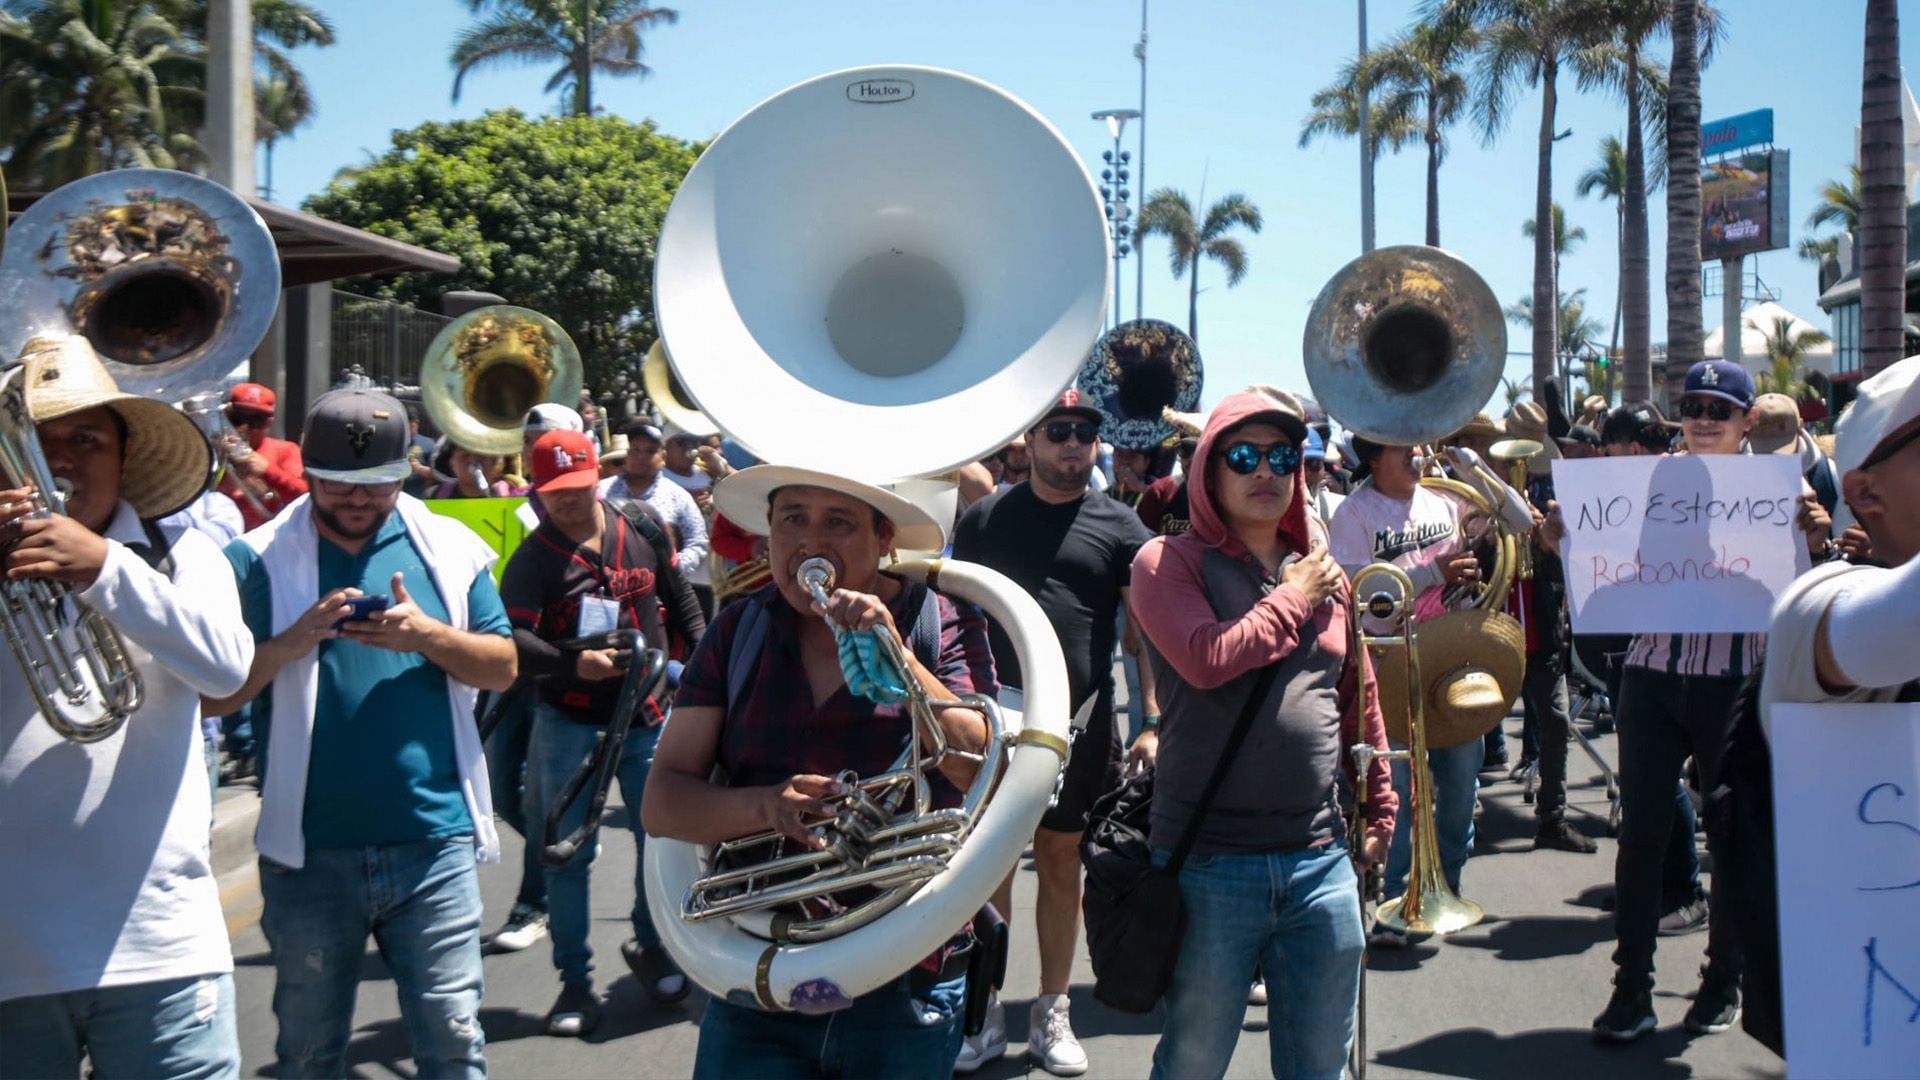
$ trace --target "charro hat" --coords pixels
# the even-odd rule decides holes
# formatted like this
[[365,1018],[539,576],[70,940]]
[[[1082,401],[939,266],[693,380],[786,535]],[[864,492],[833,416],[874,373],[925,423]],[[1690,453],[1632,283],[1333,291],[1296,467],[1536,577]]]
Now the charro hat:
[[322,394],[309,410],[301,441],[302,459],[308,473],[319,479],[345,483],[383,484],[402,481],[413,474],[408,457],[411,441],[405,406],[385,393],[363,389],[339,389]]
[[126,425],[120,495],[143,520],[167,516],[191,504],[205,489],[213,465],[212,448],[194,421],[168,403],[121,391],[84,336],[62,334],[29,338],[21,353],[23,387],[29,414],[37,424],[99,407],[111,408]]
[[936,553],[946,547],[946,518],[937,518],[922,506],[923,501],[901,492],[815,470],[789,466],[761,464],[734,472],[714,483],[711,500],[717,510],[745,530],[764,536],[771,534],[770,512],[772,495],[782,488],[798,485],[823,488],[858,499],[886,516],[894,524],[896,550]]
[[[1429,748],[1441,749],[1462,745],[1480,737],[1497,725],[1519,693],[1525,673],[1525,631],[1516,620],[1498,611],[1468,610],[1453,612],[1417,623],[1419,667],[1424,681],[1423,716]],[[1410,742],[1405,665],[1389,657],[1376,667],[1380,704],[1389,737],[1404,744]]]

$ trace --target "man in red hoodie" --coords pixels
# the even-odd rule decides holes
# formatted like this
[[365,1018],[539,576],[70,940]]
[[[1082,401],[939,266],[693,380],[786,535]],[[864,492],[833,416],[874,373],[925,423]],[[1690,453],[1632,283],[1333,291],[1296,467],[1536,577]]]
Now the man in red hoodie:
[[[1193,857],[1177,870],[1187,927],[1166,1000],[1165,1031],[1153,1057],[1154,1078],[1223,1076],[1238,1040],[1249,983],[1258,964],[1270,986],[1270,1056],[1274,1076],[1339,1077],[1353,1036],[1364,941],[1358,891],[1337,789],[1344,783],[1365,785],[1364,861],[1381,862],[1392,836],[1397,805],[1385,760],[1371,760],[1364,777],[1353,776],[1348,748],[1362,741],[1384,752],[1387,741],[1369,661],[1350,654],[1346,576],[1329,554],[1325,529],[1310,515],[1301,465],[1307,432],[1303,411],[1291,396],[1241,392],[1216,407],[1196,448],[1187,488],[1191,530],[1148,541],[1132,565],[1132,612],[1150,645],[1162,713],[1153,755],[1156,769],[1149,840],[1158,866],[1194,827]],[[1275,675],[1206,812],[1194,821],[1212,772],[1225,753],[1236,716],[1269,667]]]
[[225,449],[228,465],[220,484],[220,491],[233,499],[240,509],[246,529],[250,531],[276,516],[284,507],[308,491],[300,449],[296,443],[267,435],[275,413],[276,396],[271,389],[256,383],[240,383],[229,392],[225,415],[245,443]]

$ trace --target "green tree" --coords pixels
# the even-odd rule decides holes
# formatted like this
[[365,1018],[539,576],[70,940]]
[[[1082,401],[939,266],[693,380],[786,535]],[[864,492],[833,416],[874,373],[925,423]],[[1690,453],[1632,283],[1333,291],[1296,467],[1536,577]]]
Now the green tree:
[[1801,258],[1820,265],[1829,257],[1837,258],[1839,247],[1839,236],[1831,235],[1803,238],[1797,247],[1796,252]]
[[483,17],[464,28],[456,38],[450,59],[455,71],[451,98],[458,102],[464,78],[475,69],[501,63],[558,65],[543,90],[566,94],[568,115],[584,116],[594,114],[592,83],[595,72],[642,79],[652,71],[642,60],[645,52],[644,33],[652,28],[676,23],[680,15],[676,9],[650,6],[643,0],[467,0],[470,11]]
[[[1627,166],[1624,146],[1618,136],[1608,135],[1601,140],[1599,159],[1577,179],[1576,194],[1582,197],[1594,196],[1603,201],[1614,200],[1616,210],[1617,254],[1623,267],[1625,258],[1624,197],[1626,189]],[[1624,295],[1623,287],[1616,290],[1616,307],[1608,353],[1610,357],[1617,356]]]
[[309,122],[317,111],[303,81],[271,72],[255,75],[255,113],[256,137],[264,153],[263,182],[260,186],[262,198],[271,199],[273,194],[273,169],[274,153],[278,142]]
[[1136,228],[1141,239],[1155,234],[1166,237],[1170,245],[1170,267],[1175,278],[1187,276],[1189,287],[1189,335],[1197,342],[1198,269],[1203,258],[1213,260],[1224,267],[1228,288],[1237,286],[1244,278],[1248,268],[1248,255],[1240,240],[1227,234],[1238,226],[1256,234],[1262,229],[1262,216],[1257,206],[1241,193],[1230,193],[1208,207],[1203,220],[1196,217],[1193,205],[1182,192],[1172,188],[1161,188],[1153,193],[1142,208]]
[[1531,379],[1516,380],[1510,377],[1502,377],[1502,391],[1505,401],[1506,408],[1508,412],[1521,401],[1531,396]]
[[[1554,272],[1557,280],[1563,257],[1574,250],[1588,238],[1585,229],[1577,226],[1569,228],[1563,206],[1556,201],[1551,204],[1551,249]],[[1537,227],[1535,219],[1528,219],[1522,223],[1521,231],[1526,238],[1537,238]]]
[[176,167],[197,156],[199,148],[186,117],[196,115],[205,75],[200,49],[181,30],[179,5],[155,0],[11,0],[0,14],[0,144],[9,150],[8,168],[18,186],[50,188],[92,173],[120,167]]
[[[1561,295],[1554,323],[1556,330],[1555,369],[1559,379],[1558,387],[1562,395],[1572,390],[1567,375],[1576,364],[1597,367],[1610,367],[1598,346],[1599,336],[1606,328],[1587,314],[1584,301],[1585,289]],[[1505,309],[1505,316],[1512,322],[1534,328],[1538,326],[1531,297],[1523,297]],[[1570,402],[1565,402],[1569,413],[1574,411]],[[1588,378],[1589,387],[1594,381]]]
[[[1582,54],[1603,32],[1601,0],[1429,0],[1429,11],[1437,20],[1469,21],[1478,27],[1481,44],[1473,88],[1475,118],[1486,142],[1491,143],[1505,127],[1513,101],[1523,88],[1538,87],[1543,94],[1537,139],[1536,220],[1548,218],[1552,201],[1552,151],[1556,138],[1558,79],[1562,67],[1580,63]],[[1558,287],[1550,236],[1536,235],[1532,306],[1552,312]],[[1555,373],[1556,321],[1551,313],[1532,327],[1533,372],[1536,386]]]
[[[1371,65],[1364,69],[1356,60],[1349,59],[1330,84],[1315,92],[1310,101],[1310,112],[1303,121],[1298,145],[1303,148],[1322,137],[1358,138],[1360,129],[1359,108],[1362,95],[1370,91],[1377,76]],[[1412,97],[1399,96],[1386,100],[1370,100],[1368,114],[1370,156],[1377,161],[1386,150],[1397,152],[1422,135],[1422,123],[1415,117]],[[1370,232],[1372,221],[1363,225]]]
[[1763,327],[1750,318],[1745,320],[1746,325],[1764,334],[1764,352],[1770,369],[1756,378],[1758,392],[1786,394],[1798,401],[1811,396],[1805,378],[1805,357],[1810,347],[1831,341],[1827,334],[1811,327],[1796,331],[1792,318],[1776,315],[1769,326]]
[[458,256],[463,268],[451,276],[412,274],[355,284],[356,290],[429,308],[448,289],[487,290],[551,316],[572,335],[587,359],[589,385],[608,385],[632,371],[654,335],[652,291],[655,245],[668,205],[700,147],[659,133],[651,122],[636,124],[614,116],[533,119],[508,109],[469,120],[427,124],[394,133],[391,150],[309,200],[306,208],[321,217]]
[[1807,220],[1807,225],[1811,230],[1837,224],[1850,233],[1859,227],[1862,205],[1862,173],[1859,165],[1853,165],[1849,167],[1850,180],[1847,184],[1831,179],[1824,181],[1819,190],[1819,201]]
[[1369,83],[1381,86],[1385,93],[1379,107],[1396,126],[1402,117],[1415,117],[1427,150],[1426,175],[1426,245],[1439,247],[1439,170],[1448,150],[1444,131],[1465,113],[1469,90],[1464,66],[1479,42],[1471,24],[1422,21],[1368,54]]

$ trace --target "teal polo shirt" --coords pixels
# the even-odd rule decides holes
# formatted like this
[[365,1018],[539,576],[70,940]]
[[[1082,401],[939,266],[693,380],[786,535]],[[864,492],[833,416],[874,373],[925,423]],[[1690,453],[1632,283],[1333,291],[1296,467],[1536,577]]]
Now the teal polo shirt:
[[[304,840],[309,848],[348,848],[442,839],[474,830],[460,788],[445,674],[419,653],[402,653],[335,638],[319,644],[319,681],[303,815]],[[319,594],[351,586],[370,594],[390,594],[393,573],[403,573],[407,592],[426,616],[446,622],[447,606],[396,513],[358,553],[351,554],[324,538],[317,538]],[[272,637],[271,592],[267,571],[258,553],[239,540],[225,550],[238,580],[244,618],[257,643]],[[491,574],[481,573],[468,587],[468,630],[510,636],[511,626]],[[256,726],[266,727],[271,687],[258,699]]]

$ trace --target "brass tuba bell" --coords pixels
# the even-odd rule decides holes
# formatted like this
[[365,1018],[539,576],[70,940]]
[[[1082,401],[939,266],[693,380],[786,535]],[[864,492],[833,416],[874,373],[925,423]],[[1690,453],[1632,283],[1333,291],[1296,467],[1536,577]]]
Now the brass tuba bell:
[[719,432],[718,426],[692,402],[670,365],[663,342],[657,339],[646,354],[641,370],[643,390],[665,422],[686,433],[704,438]]
[[475,453],[508,456],[521,452],[525,415],[536,405],[552,402],[572,406],[578,401],[583,379],[583,361],[571,338],[551,319],[533,310],[510,305],[489,305],[466,313],[444,327],[430,345],[420,367],[421,404],[436,427],[456,445]]

